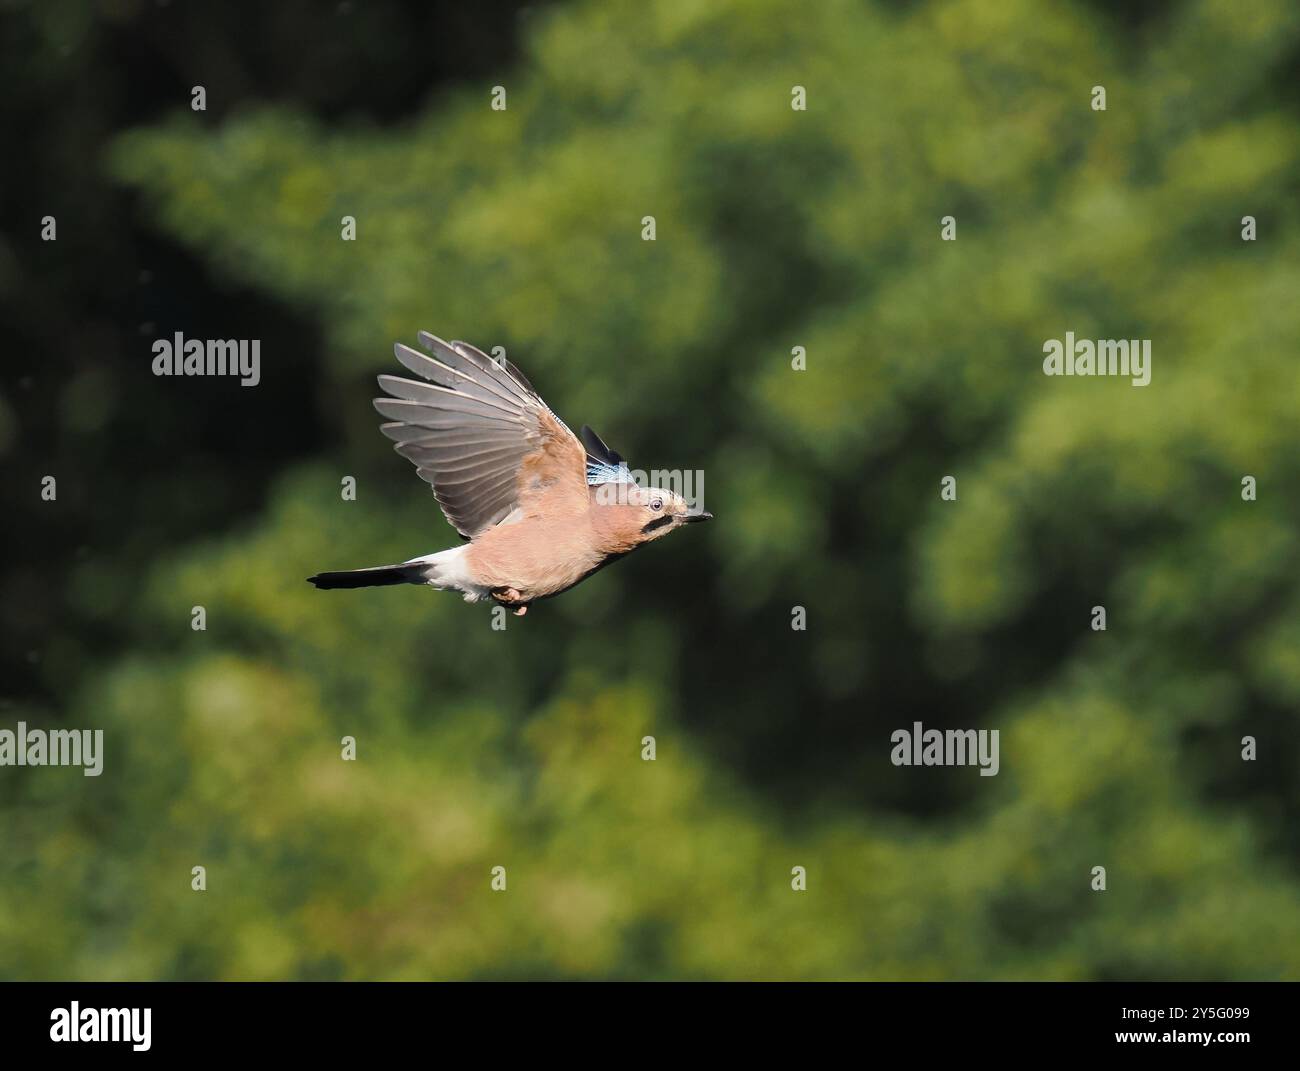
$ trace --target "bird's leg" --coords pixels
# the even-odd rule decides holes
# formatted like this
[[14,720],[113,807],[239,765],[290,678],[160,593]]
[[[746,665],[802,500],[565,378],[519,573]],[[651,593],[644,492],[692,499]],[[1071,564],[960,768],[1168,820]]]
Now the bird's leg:
[[491,594],[501,605],[511,607],[515,616],[524,616],[527,610],[528,603],[523,601],[524,596],[518,589],[510,587],[492,589]]

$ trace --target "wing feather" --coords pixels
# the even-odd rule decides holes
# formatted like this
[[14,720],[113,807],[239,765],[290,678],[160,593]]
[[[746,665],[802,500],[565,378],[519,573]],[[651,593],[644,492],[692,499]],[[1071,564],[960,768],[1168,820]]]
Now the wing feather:
[[581,443],[538,395],[520,371],[507,360],[493,358],[465,342],[448,342],[422,331],[418,339],[426,354],[397,343],[394,353],[404,368],[421,378],[415,380],[386,374],[379,376],[379,385],[388,396],[375,399],[375,409],[388,420],[379,430],[394,443],[395,450],[415,465],[418,477],[430,484],[445,515],[462,536],[471,538],[508,517],[517,509],[557,512],[586,510],[588,499],[585,470],[586,453]]

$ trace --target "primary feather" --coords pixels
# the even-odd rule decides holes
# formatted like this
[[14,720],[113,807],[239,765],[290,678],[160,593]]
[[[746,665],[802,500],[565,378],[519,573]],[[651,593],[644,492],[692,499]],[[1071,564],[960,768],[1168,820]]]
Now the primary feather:
[[388,375],[378,376],[379,385],[391,397],[375,399],[375,408],[391,421],[380,428],[394,442],[396,451],[414,464],[421,479],[430,484],[447,520],[468,540],[510,516],[540,490],[568,484],[582,488],[585,506],[585,450],[567,426],[554,414],[512,363],[492,358],[464,342],[450,342],[421,331],[418,339],[430,352],[424,355],[400,343],[393,348],[400,363],[423,381]]

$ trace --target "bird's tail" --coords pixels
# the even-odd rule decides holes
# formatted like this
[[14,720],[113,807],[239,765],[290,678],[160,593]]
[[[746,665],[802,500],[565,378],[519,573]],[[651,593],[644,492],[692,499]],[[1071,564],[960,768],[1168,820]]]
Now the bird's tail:
[[325,572],[306,578],[319,589],[344,589],[401,584],[405,583],[428,584],[430,567],[425,561],[407,563],[352,570]]
[[467,568],[464,560],[467,544],[396,564],[355,570],[322,572],[307,579],[319,589],[355,588],[392,585],[405,583],[427,585],[440,589],[453,589],[461,591],[472,602],[484,596],[486,589],[477,585]]

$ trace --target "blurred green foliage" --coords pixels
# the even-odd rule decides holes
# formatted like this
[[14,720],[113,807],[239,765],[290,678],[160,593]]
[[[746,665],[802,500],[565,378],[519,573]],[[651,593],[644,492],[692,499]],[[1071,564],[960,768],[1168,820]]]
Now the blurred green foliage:
[[[263,380],[292,385],[281,420],[338,426],[338,454],[282,466],[264,508],[217,537],[196,532],[129,587],[100,562],[71,568],[75,601],[128,632],[130,655],[85,681],[60,722],[107,729],[105,776],[27,770],[7,810],[0,870],[0,969],[11,978],[1270,978],[1299,976],[1300,553],[1298,105],[1280,75],[1300,44],[1300,10],[1284,0],[1209,0],[1169,9],[1139,48],[1104,10],[1034,3],[660,3],[565,6],[533,22],[502,113],[489,109],[490,81],[437,94],[418,118],[387,128],[271,106],[212,122],[189,114],[121,136],[106,164],[168,231],[220,271],[323,325],[320,352],[263,347]],[[456,542],[431,498],[375,429],[370,379],[419,328],[506,351],[570,425],[589,422],[638,468],[702,468],[714,525],[673,536],[494,633],[484,608],[409,588],[320,593],[302,582],[310,572],[396,561]],[[1001,775],[891,767],[888,734],[912,723],[1002,730]],[[1041,345],[1066,333],[1153,339],[1152,385],[1043,377]],[[190,892],[190,867],[208,867],[209,892]],[[358,738],[359,761],[339,761],[341,736]],[[488,891],[492,866],[508,868],[508,892]],[[790,631],[791,606],[808,607],[809,631]],[[1260,761],[1241,762],[1242,736],[1259,738]],[[340,500],[339,478],[358,476],[359,500]],[[958,502],[940,502],[939,481],[957,475]],[[189,631],[191,606],[207,607],[208,631]],[[1095,604],[1108,607],[1108,632],[1087,627]],[[1259,501],[1241,501],[1244,474],[1259,479]],[[658,738],[657,762],[640,761],[642,736]],[[808,892],[790,891],[794,865],[808,868]],[[958,218],[958,241],[938,240],[946,214]],[[807,87],[808,111],[790,109],[791,86]],[[807,347],[808,371],[790,370],[791,347]],[[342,216],[357,218],[358,241],[340,241]],[[1239,239],[1246,214],[1259,220],[1259,241]],[[640,240],[642,216],[657,217],[657,242]],[[1096,865],[1108,868],[1107,892],[1088,888]],[[1107,87],[1108,110],[1089,109],[1095,84]]]

